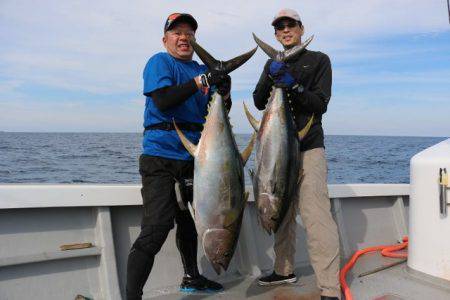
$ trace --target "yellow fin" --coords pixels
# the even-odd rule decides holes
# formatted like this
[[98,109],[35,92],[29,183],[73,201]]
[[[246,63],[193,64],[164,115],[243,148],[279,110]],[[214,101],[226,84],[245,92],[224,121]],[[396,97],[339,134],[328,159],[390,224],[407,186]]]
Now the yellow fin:
[[249,198],[250,193],[247,191],[245,192],[244,193],[244,202],[247,202]]
[[314,114],[313,114],[308,122],[303,129],[298,132],[299,139],[301,140],[306,136],[310,129],[312,125],[314,118]]
[[183,133],[177,126],[174,120],[173,119],[173,123],[177,133],[182,143],[188,152],[194,157],[195,157],[195,151],[196,153],[197,146],[195,145],[187,139]]
[[234,225],[235,225],[236,220],[239,216],[239,214],[234,210],[229,210],[223,217],[223,224],[224,228],[228,228]]
[[241,156],[244,166],[248,160],[248,159],[250,156],[253,149],[254,143],[256,139],[257,134],[258,133],[254,132],[249,143],[242,153]]
[[258,132],[260,127],[260,121],[256,120],[251,114],[248,109],[245,103],[243,103],[245,113],[252,127],[253,127],[256,132]]

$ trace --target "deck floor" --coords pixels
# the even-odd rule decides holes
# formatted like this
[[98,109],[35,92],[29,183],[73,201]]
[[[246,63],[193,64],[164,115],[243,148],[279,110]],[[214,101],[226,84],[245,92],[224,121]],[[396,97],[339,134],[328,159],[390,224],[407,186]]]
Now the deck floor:
[[[364,277],[358,278],[361,273],[392,262],[397,260],[382,257],[378,254],[367,254],[359,259],[357,263],[347,277],[347,281],[350,285],[354,299],[361,300],[419,300],[428,299],[439,300],[450,299],[450,284],[435,281],[414,275],[407,271],[406,263],[395,266]],[[178,287],[169,287],[154,294],[148,295],[145,299],[160,300],[170,300],[181,299],[186,300],[209,299],[236,299],[287,300],[320,300],[320,294],[315,283],[315,277],[310,270],[297,270],[296,274],[302,274],[297,283],[273,287],[261,287],[257,285],[257,278],[251,277],[227,280],[224,284],[225,292],[213,294],[204,293],[200,294],[186,294],[178,292]]]

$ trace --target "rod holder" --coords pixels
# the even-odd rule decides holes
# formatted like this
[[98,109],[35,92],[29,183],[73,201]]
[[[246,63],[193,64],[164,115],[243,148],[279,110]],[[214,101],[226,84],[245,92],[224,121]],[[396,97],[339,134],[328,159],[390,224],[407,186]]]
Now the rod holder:
[[448,176],[446,168],[440,168],[439,171],[439,198],[440,216],[443,218],[447,217],[448,211],[447,213],[447,208],[449,204],[447,200],[447,189],[449,189]]

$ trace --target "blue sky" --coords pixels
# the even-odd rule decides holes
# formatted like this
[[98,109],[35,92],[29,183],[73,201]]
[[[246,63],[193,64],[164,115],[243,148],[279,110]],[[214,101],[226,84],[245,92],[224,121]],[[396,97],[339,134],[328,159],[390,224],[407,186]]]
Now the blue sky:
[[[307,36],[314,34],[315,38],[308,49],[322,51],[330,56],[333,67],[333,96],[323,122],[327,134],[450,136],[450,29],[446,0],[420,1],[264,1],[229,1],[224,9],[222,1],[94,1],[39,1],[39,5],[32,6],[29,1],[1,0],[0,5],[0,131],[49,131],[136,132],[141,131],[144,98],[141,94],[142,86],[141,72],[148,58],[157,51],[164,51],[161,41],[163,24],[167,15],[176,11],[191,12],[200,24],[196,39],[217,58],[225,60],[255,47],[250,33],[254,32],[262,39],[278,48],[270,23],[274,14],[281,8],[288,7],[298,10],[304,22]],[[259,50],[252,59],[232,74],[233,82],[231,119],[236,133],[252,132],[242,110],[242,101],[252,105],[251,93],[267,57]],[[255,116],[261,114],[253,108]]]

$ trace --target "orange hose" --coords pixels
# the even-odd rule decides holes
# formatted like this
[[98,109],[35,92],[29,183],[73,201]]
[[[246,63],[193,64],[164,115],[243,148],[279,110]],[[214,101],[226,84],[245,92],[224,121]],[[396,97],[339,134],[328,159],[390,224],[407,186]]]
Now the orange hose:
[[380,251],[383,256],[395,258],[407,258],[407,253],[395,253],[393,252],[405,249],[408,245],[408,237],[404,237],[402,243],[395,245],[375,246],[356,251],[352,257],[342,269],[340,272],[340,280],[341,288],[345,296],[345,300],[353,300],[350,288],[347,284],[346,279],[346,275],[349,270],[353,267],[359,257],[364,254],[371,252]]

